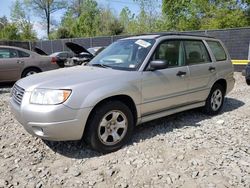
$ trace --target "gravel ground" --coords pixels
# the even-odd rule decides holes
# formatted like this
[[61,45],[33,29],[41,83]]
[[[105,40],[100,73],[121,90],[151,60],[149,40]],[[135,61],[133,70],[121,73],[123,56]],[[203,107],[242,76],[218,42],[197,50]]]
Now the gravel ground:
[[250,187],[250,87],[246,85],[244,78],[239,73],[235,73],[236,85],[234,89],[226,98],[224,109],[220,115],[214,117],[206,116],[197,110],[193,110],[181,113],[147,123],[137,128],[131,143],[116,152],[104,155],[94,152],[79,142],[45,142],[29,135],[13,117],[8,104],[10,88],[0,88],[0,187],[102,187],[183,187],[187,188],[204,187]]

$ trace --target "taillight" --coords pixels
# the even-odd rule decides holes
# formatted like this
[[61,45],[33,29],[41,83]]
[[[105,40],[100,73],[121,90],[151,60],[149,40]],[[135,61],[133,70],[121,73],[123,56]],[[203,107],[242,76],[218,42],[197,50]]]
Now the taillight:
[[52,57],[51,60],[51,64],[57,64],[57,58],[56,57]]

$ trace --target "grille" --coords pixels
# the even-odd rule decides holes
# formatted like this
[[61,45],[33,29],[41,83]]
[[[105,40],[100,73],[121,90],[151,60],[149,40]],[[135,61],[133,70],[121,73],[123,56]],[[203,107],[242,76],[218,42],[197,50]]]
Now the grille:
[[19,86],[15,84],[12,89],[12,91],[11,95],[13,99],[16,103],[20,105],[22,101],[22,100],[25,90]]

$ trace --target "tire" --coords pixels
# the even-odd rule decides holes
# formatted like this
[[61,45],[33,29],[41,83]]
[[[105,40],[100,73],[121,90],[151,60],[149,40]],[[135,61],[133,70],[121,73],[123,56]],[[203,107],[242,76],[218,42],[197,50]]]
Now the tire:
[[206,100],[206,103],[204,107],[203,108],[203,112],[207,114],[208,115],[217,115],[221,110],[223,106],[224,102],[225,93],[225,89],[219,84],[215,84],[212,88],[208,97]]
[[88,120],[86,129],[84,133],[84,140],[95,150],[102,153],[107,153],[115,151],[119,149],[129,141],[133,133],[134,127],[134,120],[133,115],[131,111],[128,106],[123,103],[119,101],[109,101],[99,106],[92,112],[89,120]]
[[250,85],[250,79],[247,79],[246,81],[247,85]]
[[29,69],[25,69],[23,72],[21,77],[23,78],[37,73],[42,72],[37,68],[27,68]]

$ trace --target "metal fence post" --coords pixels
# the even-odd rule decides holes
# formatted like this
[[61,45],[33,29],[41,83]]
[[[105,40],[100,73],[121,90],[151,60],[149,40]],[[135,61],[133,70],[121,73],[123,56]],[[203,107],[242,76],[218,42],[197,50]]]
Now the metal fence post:
[[92,37],[90,37],[90,47],[93,47],[93,44]]
[[51,52],[54,53],[53,47],[52,40],[50,40],[51,48]]
[[29,50],[31,50],[31,41],[29,41]]
[[249,45],[248,56],[248,60],[250,60],[250,42],[249,40]]

